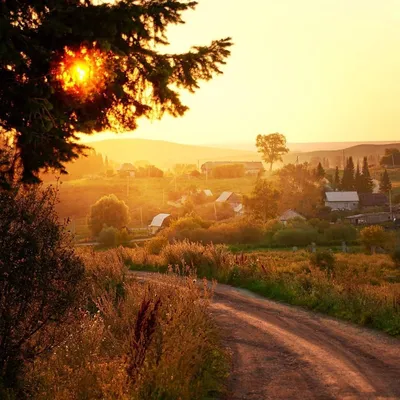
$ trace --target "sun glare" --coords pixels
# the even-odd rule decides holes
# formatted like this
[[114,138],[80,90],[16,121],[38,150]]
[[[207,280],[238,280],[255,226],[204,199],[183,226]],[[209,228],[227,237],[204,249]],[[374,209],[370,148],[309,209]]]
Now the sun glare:
[[63,89],[67,92],[77,95],[82,96],[92,95],[99,92],[104,85],[108,75],[105,68],[105,57],[100,51],[84,47],[77,51],[73,51],[69,48],[65,48],[65,52],[62,58],[57,65],[55,73],[56,79],[60,81]]

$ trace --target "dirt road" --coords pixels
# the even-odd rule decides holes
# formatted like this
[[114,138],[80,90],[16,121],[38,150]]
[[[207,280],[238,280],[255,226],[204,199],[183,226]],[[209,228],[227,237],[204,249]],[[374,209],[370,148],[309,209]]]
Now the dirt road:
[[212,310],[216,321],[222,330],[225,343],[232,354],[233,367],[229,382],[228,400],[248,399],[252,400],[267,399],[400,399],[400,340],[372,331],[303,310],[264,299],[249,292],[224,285],[218,285],[215,292]]
[[230,393],[228,399],[236,400],[245,399],[400,399],[400,340],[396,339],[332,319],[263,299],[248,292],[218,284],[213,303],[213,315],[223,331],[226,344],[232,352],[233,369],[229,384]]

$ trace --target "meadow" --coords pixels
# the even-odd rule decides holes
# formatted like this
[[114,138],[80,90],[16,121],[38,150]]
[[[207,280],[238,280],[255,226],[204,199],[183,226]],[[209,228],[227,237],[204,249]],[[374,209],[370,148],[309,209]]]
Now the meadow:
[[374,255],[337,253],[333,255],[326,252],[314,255],[306,251],[264,251],[248,253],[233,253],[224,245],[204,245],[183,241],[161,246],[150,242],[143,248],[128,249],[119,248],[126,263],[131,269],[148,270],[164,272],[170,270],[196,271],[197,275],[247,289],[269,298],[300,306],[359,324],[382,330],[389,334],[396,336],[400,336],[400,268],[385,254]]
[[[184,400],[211,398],[219,396],[224,389],[223,384],[229,366],[227,357],[220,344],[218,333],[210,316],[209,305],[213,291],[206,285],[200,288],[190,280],[181,280],[174,276],[163,276],[156,282],[139,282],[128,273],[124,261],[124,252],[113,250],[96,253],[90,250],[83,250],[79,252],[85,263],[86,275],[82,300],[84,305],[79,313],[55,328],[60,332],[62,339],[51,351],[45,352],[32,363],[27,365],[24,376],[24,392],[32,399],[64,400],[97,398],[106,399],[180,399]],[[2,392],[0,387],[0,398],[15,400],[11,392]]]

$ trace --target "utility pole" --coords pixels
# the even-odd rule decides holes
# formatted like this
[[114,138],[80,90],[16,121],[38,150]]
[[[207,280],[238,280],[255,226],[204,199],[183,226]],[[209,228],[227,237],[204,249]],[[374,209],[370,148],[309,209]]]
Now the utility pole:
[[143,228],[143,218],[142,207],[140,207],[140,212],[141,224],[141,228]]
[[216,204],[214,201],[214,206],[215,218],[216,222],[218,220],[217,211]]
[[389,201],[390,213],[390,217],[392,221],[393,219],[392,203],[392,192],[393,191],[389,190]]
[[164,207],[165,203],[165,189],[163,189],[162,204]]

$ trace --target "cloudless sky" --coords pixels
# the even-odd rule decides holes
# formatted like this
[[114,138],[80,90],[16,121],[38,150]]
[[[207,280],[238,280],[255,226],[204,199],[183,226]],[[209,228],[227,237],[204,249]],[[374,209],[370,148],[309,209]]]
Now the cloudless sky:
[[[187,51],[191,45],[207,44],[214,39],[231,36],[235,44],[223,74],[202,86],[194,95],[185,93],[181,98],[191,108],[183,118],[166,117],[161,121],[139,120],[139,129],[131,134],[120,134],[121,138],[136,137],[196,144],[210,143],[253,142],[258,133],[282,132],[290,142],[353,141],[400,140],[400,0],[200,0],[197,9],[184,15],[187,24],[169,29],[170,51]],[[107,135],[93,136],[96,140],[111,136]]]

